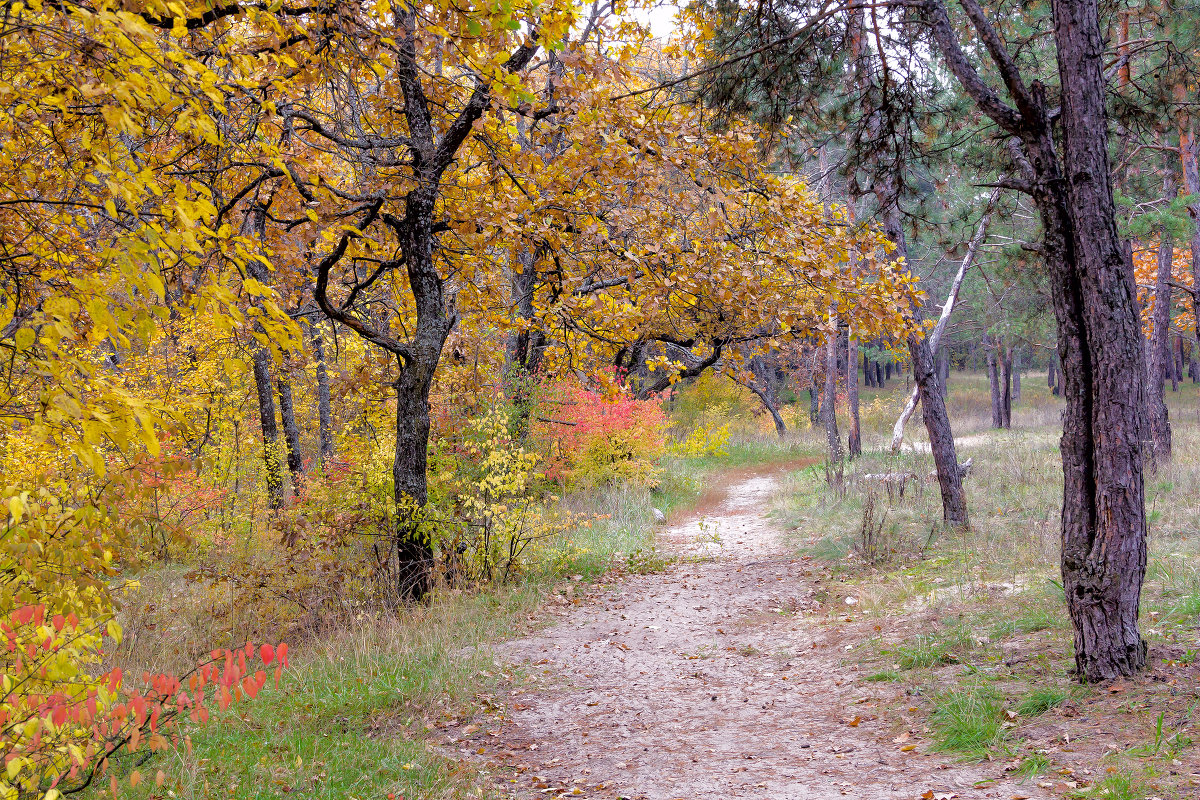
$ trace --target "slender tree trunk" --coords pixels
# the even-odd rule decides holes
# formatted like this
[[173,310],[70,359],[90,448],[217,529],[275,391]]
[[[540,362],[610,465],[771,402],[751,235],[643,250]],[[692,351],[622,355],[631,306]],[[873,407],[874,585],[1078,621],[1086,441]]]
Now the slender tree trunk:
[[838,462],[845,458],[837,426],[836,411],[836,387],[838,356],[838,332],[836,315],[831,311],[830,320],[834,330],[826,339],[826,364],[824,393],[822,411],[827,440],[829,461]]
[[872,362],[864,351],[862,359],[863,382],[866,387],[871,388],[874,386],[874,375],[872,366]]
[[1013,390],[1012,394],[1013,402],[1015,403],[1020,401],[1022,388],[1021,381],[1021,372],[1020,355],[1019,353],[1014,357],[1013,378]]
[[1001,349],[1003,355],[1001,363],[1003,374],[1001,397],[1001,426],[1006,429],[1011,429],[1012,389],[1012,380],[1013,360],[1011,347],[1005,347]]
[[[1056,386],[1056,362],[1052,356],[1048,363],[1047,372],[1047,386],[1052,390],[1054,390]],[[1057,391],[1052,393],[1057,394]]]
[[849,457],[854,459],[862,453],[861,442],[857,359],[858,343],[851,329],[847,336],[847,355],[846,362],[848,367],[846,379],[849,410],[849,429],[847,446]]
[[331,394],[324,347],[324,336],[319,326],[314,325],[310,330],[314,359],[316,363],[316,374],[318,393],[318,439],[320,463],[323,469],[334,454],[331,403]]
[[[1152,315],[1153,329],[1149,344],[1148,375],[1146,386],[1146,413],[1154,451],[1147,457],[1147,466],[1152,470],[1169,461],[1171,452],[1171,429],[1168,410],[1165,401],[1165,380],[1168,373],[1174,373],[1170,348],[1170,325],[1171,271],[1173,255],[1173,242],[1169,231],[1164,227],[1159,231],[1160,240],[1157,256],[1157,268],[1154,303]],[[1164,197],[1173,197],[1175,186],[1173,173],[1168,169],[1164,182]]]
[[271,357],[268,348],[260,347],[254,351],[252,365],[257,395],[261,430],[263,442],[263,456],[265,480],[270,507],[274,510],[281,508],[283,503],[283,483],[279,450],[279,432],[276,417],[270,370]]
[[880,362],[875,362],[874,367],[875,371],[876,387],[883,388],[886,386],[886,380],[883,367]]
[[987,363],[987,370],[990,390],[992,427],[998,429],[1003,427],[1002,403],[998,368],[997,347],[996,342],[992,336],[985,334],[984,341]]
[[1172,392],[1178,391],[1178,384],[1182,381],[1183,375],[1183,347],[1182,336],[1177,334],[1173,337],[1174,341],[1174,370],[1172,376]]
[[817,383],[816,375],[814,373],[813,382],[808,389],[810,400],[810,407],[809,412],[810,420],[810,424],[815,427],[820,419],[820,395]]
[[291,382],[281,375],[275,382],[279,400],[280,414],[283,429],[288,469],[292,479],[293,491],[297,488],[303,469],[303,460],[300,444],[300,433],[295,414]]
[[1184,109],[1187,96],[1186,86],[1180,85],[1176,87],[1176,96],[1180,109],[1177,120],[1180,148],[1181,169],[1185,193],[1192,199],[1187,206],[1193,225],[1190,247],[1194,293],[1191,295],[1194,318],[1200,326],[1200,159],[1198,155],[1200,148],[1194,133],[1194,122]]
[[884,378],[885,382],[892,380],[893,367],[893,363],[889,361],[884,364]]

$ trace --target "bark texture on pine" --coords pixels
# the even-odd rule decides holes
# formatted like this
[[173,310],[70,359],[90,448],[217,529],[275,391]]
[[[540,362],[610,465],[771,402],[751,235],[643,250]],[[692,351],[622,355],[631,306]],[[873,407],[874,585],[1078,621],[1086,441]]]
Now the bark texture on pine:
[[921,7],[944,63],[979,109],[1012,137],[1009,150],[1020,171],[1022,187],[1036,202],[1044,231],[1043,256],[1048,268],[1058,332],[1058,352],[1063,378],[1063,434],[1060,447],[1063,461],[1062,572],[1067,605],[1074,629],[1076,667],[1081,680],[1096,681],[1130,674],[1146,666],[1146,645],[1138,630],[1138,607],[1146,563],[1146,527],[1141,435],[1145,370],[1133,272],[1123,256],[1117,232],[1107,144],[1106,88],[1098,0],[1052,0],[1052,10],[1060,92],[1054,116],[1042,83],[1026,84],[1017,64],[977,0],[961,0],[962,7],[1014,104],[1010,106],[978,72],[964,50],[943,0],[927,0]]
[[[1189,215],[1193,223],[1193,230],[1190,244],[1193,282],[1193,287],[1200,290],[1200,149],[1194,131],[1194,123],[1181,112],[1178,127],[1181,167],[1185,193],[1193,199],[1187,206]],[[1194,319],[1200,320],[1200,291],[1191,294]],[[1183,92],[1186,100],[1186,87],[1179,87]]]
[[[1152,318],[1153,327],[1148,346],[1146,394],[1146,415],[1153,452],[1148,454],[1146,462],[1151,471],[1169,462],[1171,455],[1171,429],[1168,410],[1165,400],[1165,382],[1168,374],[1174,374],[1173,360],[1170,350],[1170,320],[1171,274],[1173,254],[1173,242],[1169,232],[1164,228],[1159,231],[1160,241],[1157,253],[1155,296]],[[1164,197],[1172,196],[1174,189],[1174,178],[1169,173],[1164,183]]]
[[[1053,12],[1061,91],[1061,126],[1063,133],[1063,168],[1061,178],[1049,191],[1065,186],[1065,195],[1048,207],[1053,227],[1067,235],[1054,247],[1055,301],[1066,402],[1062,447],[1065,474],[1062,567],[1068,607],[1075,629],[1075,658],[1079,676],[1093,682],[1133,673],[1145,667],[1147,647],[1138,630],[1139,599],[1148,556],[1140,434],[1141,402],[1144,371],[1134,277],[1120,250],[1108,155],[1104,51],[1097,0],[1053,0]],[[1048,157],[1053,144],[1048,123],[1043,138]]]

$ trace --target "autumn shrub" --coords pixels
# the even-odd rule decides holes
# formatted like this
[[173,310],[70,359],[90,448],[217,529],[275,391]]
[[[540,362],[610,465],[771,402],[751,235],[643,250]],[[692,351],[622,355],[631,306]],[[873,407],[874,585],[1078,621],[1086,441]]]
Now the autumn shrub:
[[[122,640],[111,583],[121,566],[118,554],[128,537],[103,503],[87,491],[49,482],[36,492],[9,487],[4,498],[5,523],[0,535],[0,631],[6,646],[0,650],[3,673],[0,701],[0,750],[5,753],[5,769],[0,775],[0,798],[57,797],[89,781],[110,762],[143,746],[153,752],[179,744],[177,723],[182,717],[200,721],[207,717],[206,690],[223,708],[237,696],[257,694],[267,680],[265,671],[250,672],[248,664],[260,653],[248,645],[245,651],[211,652],[183,676],[143,674],[141,681],[127,680],[120,669],[105,669],[105,648]],[[261,650],[262,662],[276,660],[274,647]]]
[[544,473],[567,488],[590,488],[623,481],[642,486],[655,486],[662,476],[658,460],[665,451],[666,416],[658,399],[641,400],[625,395],[610,397],[579,387],[564,386],[547,393],[541,402],[548,412],[535,419],[532,436],[545,454]]
[[462,582],[504,581],[523,573],[528,565],[531,546],[559,536],[575,522],[557,507],[557,497],[546,492],[542,474],[537,470],[542,458],[529,448],[519,435],[519,424],[512,419],[522,412],[497,401],[468,424],[460,446],[456,468],[448,479],[453,495],[453,519],[435,529],[439,531],[437,541],[446,561],[448,578]]

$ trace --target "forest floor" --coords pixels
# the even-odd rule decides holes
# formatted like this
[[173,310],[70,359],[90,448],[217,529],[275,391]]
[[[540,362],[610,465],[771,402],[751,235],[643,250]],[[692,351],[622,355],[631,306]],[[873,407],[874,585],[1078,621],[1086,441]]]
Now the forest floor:
[[445,753],[474,761],[507,793],[517,797],[580,796],[666,800],[673,798],[967,798],[1051,798],[1067,787],[1032,776],[1019,778],[1006,760],[963,763],[950,754],[933,752],[926,737],[926,704],[901,682],[869,681],[856,649],[882,629],[873,617],[859,612],[843,578],[813,556],[799,555],[770,516],[772,496],[780,490],[783,470],[779,466],[715,476],[707,502],[660,534],[659,545],[678,559],[663,571],[628,575],[615,585],[589,590],[582,584],[560,586],[544,607],[557,624],[499,646],[496,662],[518,676],[477,717],[449,722],[441,733]]

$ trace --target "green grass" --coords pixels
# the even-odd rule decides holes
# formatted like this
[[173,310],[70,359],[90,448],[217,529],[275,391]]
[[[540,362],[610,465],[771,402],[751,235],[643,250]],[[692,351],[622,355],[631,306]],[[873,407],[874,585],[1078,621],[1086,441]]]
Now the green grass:
[[931,750],[953,752],[968,760],[982,760],[1005,737],[1006,731],[1002,724],[1002,700],[992,688],[983,686],[973,686],[951,690],[938,699],[930,718],[934,743]]
[[[192,734],[192,749],[159,754],[139,770],[146,775],[161,769],[168,775],[167,785],[177,798],[261,798],[295,796],[335,799],[385,797],[389,792],[409,798],[466,797],[477,784],[469,769],[440,755],[426,743],[425,725],[438,719],[479,713],[476,694],[486,690],[496,671],[486,644],[520,628],[519,623],[535,606],[538,594],[531,586],[466,598],[454,597],[435,602],[431,608],[405,611],[404,620],[364,621],[303,648],[277,689],[270,685],[253,701],[239,703]],[[149,781],[124,793],[131,798],[158,796]],[[132,767],[117,765],[118,775]]]
[[907,670],[930,668],[958,662],[958,652],[968,647],[970,643],[966,630],[956,628],[947,632],[936,634],[920,634],[898,645],[886,653],[890,654],[899,669]]
[[1040,715],[1053,708],[1057,707],[1066,701],[1068,695],[1064,690],[1054,687],[1046,687],[1032,690],[1018,705],[1016,710],[1020,715],[1028,717]]
[[870,682],[896,682],[902,680],[901,674],[894,670],[883,670],[864,677],[863,680]]

